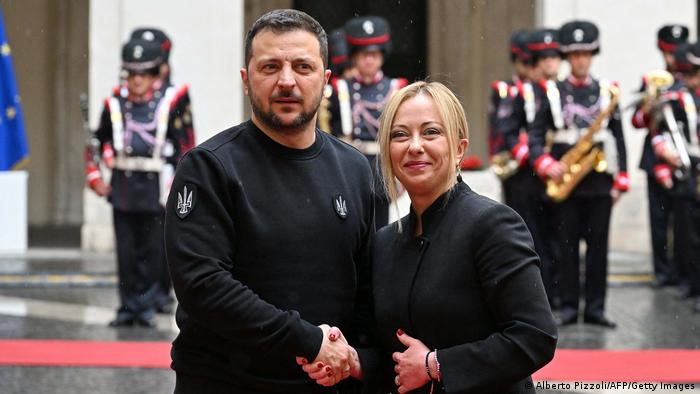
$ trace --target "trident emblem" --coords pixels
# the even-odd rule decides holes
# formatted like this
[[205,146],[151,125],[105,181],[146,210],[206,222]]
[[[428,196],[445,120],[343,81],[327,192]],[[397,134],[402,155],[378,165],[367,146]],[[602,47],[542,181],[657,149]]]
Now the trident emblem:
[[337,195],[333,200],[333,205],[335,209],[336,212],[341,219],[346,219],[348,214],[346,202],[341,195]]
[[184,195],[178,192],[178,197],[177,210],[180,215],[185,215],[189,213],[189,211],[192,207],[192,190],[188,193],[187,186],[184,186]]

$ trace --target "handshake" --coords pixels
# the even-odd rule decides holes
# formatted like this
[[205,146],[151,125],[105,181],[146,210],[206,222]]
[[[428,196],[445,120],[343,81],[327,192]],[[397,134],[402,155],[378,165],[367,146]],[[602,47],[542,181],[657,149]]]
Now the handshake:
[[362,380],[363,375],[357,352],[353,347],[348,344],[340,329],[323,324],[319,326],[323,333],[323,340],[318,354],[315,360],[311,362],[304,358],[297,357],[296,361],[309,376],[313,380],[320,385],[325,386],[332,386],[345,379],[351,376],[358,380]]

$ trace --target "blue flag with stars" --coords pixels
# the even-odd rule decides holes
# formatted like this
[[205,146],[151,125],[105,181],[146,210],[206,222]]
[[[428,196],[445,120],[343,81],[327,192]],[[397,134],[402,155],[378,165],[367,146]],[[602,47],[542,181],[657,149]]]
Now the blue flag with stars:
[[0,9],[0,171],[19,169],[25,166],[28,162],[29,152],[24,125],[19,93],[17,88],[14,71],[12,64],[11,52],[5,32],[4,23],[4,16]]

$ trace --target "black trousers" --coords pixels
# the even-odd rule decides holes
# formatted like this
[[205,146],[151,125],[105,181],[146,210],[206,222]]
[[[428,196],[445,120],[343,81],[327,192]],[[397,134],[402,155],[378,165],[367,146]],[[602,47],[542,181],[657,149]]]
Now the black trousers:
[[674,262],[669,255],[671,251],[669,247],[669,229],[673,212],[673,198],[670,191],[658,184],[653,176],[649,176],[647,180],[650,225],[653,257],[653,267],[655,276],[658,280],[667,281],[677,281],[677,274]]
[[700,202],[693,198],[689,201],[689,205],[687,213],[689,226],[688,229],[688,266],[688,276],[691,292],[696,295],[700,295]]
[[553,218],[552,205],[545,197],[544,183],[528,168],[519,171],[511,177],[502,182],[504,202],[521,216],[529,230],[533,239],[535,249],[541,260],[541,273],[546,292],[551,306],[555,306],[554,299],[558,297],[556,263],[556,242],[553,231]]
[[676,196],[673,201],[674,207],[674,249],[676,265],[680,280],[684,284],[690,286],[691,294],[700,296],[700,204],[694,197],[688,196]]
[[151,319],[155,312],[155,304],[158,293],[159,285],[158,280],[162,271],[163,257],[163,217],[161,212],[149,213],[136,213],[113,210],[113,216],[116,239],[116,246],[118,267],[119,293],[121,305],[118,311],[120,315],[132,317],[139,316],[145,319]]
[[572,196],[563,202],[553,205],[556,212],[556,228],[558,235],[558,251],[560,255],[559,275],[560,279],[561,310],[563,314],[575,313],[579,312],[580,286],[580,259],[579,242],[582,238],[586,244],[584,297],[585,301],[584,315],[598,317],[604,314],[606,292],[607,288],[608,246],[609,227],[612,204],[612,198],[608,196],[592,196],[588,197]]

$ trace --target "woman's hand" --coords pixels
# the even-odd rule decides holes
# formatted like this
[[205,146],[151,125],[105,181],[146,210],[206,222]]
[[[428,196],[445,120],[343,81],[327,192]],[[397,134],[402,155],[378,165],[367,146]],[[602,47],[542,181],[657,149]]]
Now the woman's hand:
[[318,384],[326,387],[334,385],[350,376],[358,380],[363,380],[363,374],[358,355],[356,350],[352,347],[348,345],[341,331],[336,327],[331,327],[327,336],[330,341],[333,342],[340,340],[347,345],[349,355],[348,359],[349,365],[349,369],[342,371],[339,375],[334,373],[333,370],[322,362],[317,362],[309,364],[307,359],[297,357],[296,361],[309,376],[312,379]]
[[400,342],[408,348],[403,352],[396,352],[391,355],[395,363],[394,369],[396,373],[394,383],[397,385],[399,393],[405,393],[414,390],[426,384],[432,380],[428,375],[425,365],[426,354],[430,351],[420,340],[413,338],[399,329],[397,332],[397,337]]

